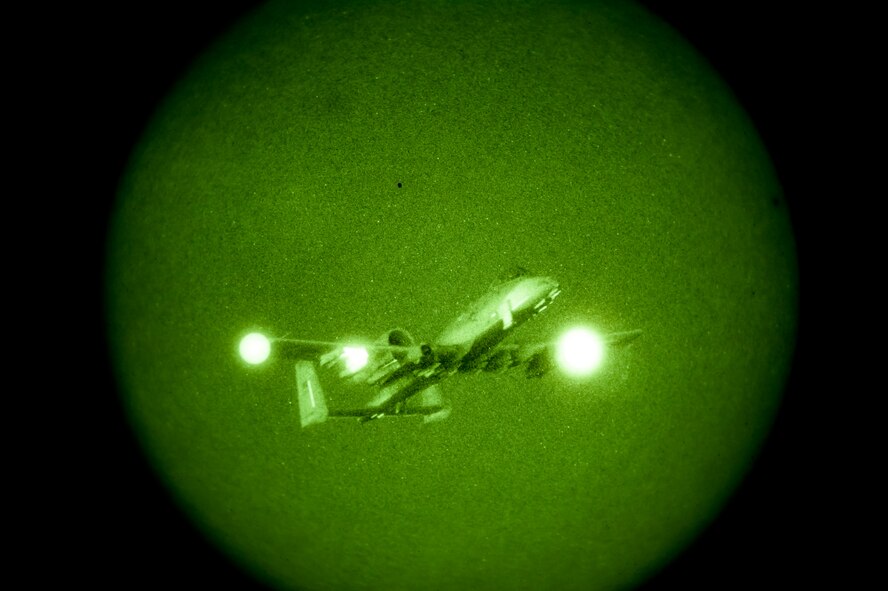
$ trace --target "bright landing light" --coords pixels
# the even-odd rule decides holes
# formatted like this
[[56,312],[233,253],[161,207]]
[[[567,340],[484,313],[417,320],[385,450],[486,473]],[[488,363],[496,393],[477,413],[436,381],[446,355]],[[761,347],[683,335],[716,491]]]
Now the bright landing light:
[[348,373],[352,374],[357,372],[364,368],[367,364],[369,356],[367,349],[359,346],[347,346],[343,348],[341,356],[344,361],[346,370]]
[[239,352],[241,356],[247,363],[255,365],[263,362],[269,357],[271,347],[268,338],[259,333],[250,333],[241,340],[239,347]]
[[561,369],[570,375],[579,377],[589,375],[600,366],[604,356],[604,345],[600,337],[592,331],[582,328],[574,328],[565,333],[558,342],[556,352],[556,360]]

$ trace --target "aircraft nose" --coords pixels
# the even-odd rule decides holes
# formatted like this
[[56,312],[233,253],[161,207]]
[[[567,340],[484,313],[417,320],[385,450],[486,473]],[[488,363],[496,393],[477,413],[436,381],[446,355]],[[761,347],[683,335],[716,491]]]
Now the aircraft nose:
[[542,280],[544,294],[551,299],[557,296],[561,292],[560,287],[558,282],[554,279],[550,277],[543,277]]

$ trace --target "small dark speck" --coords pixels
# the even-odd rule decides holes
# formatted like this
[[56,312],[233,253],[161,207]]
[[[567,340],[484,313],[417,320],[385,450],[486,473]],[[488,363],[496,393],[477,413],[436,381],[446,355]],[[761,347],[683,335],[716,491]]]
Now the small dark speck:
[[400,182],[398,182],[397,185],[398,188],[401,188],[402,187],[402,183]]
[[771,201],[773,206],[775,207],[779,207],[781,203],[779,197],[773,197]]

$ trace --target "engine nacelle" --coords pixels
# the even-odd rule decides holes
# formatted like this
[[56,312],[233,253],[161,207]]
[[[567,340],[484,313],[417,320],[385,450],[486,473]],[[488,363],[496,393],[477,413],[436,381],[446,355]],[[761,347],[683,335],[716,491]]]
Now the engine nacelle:
[[424,348],[416,343],[412,336],[404,329],[397,328],[386,332],[375,341],[373,345],[378,345],[404,348],[400,350],[378,349],[371,350],[367,365],[356,377],[369,383],[377,384],[384,381],[400,368],[409,363],[421,361],[424,353]]
[[[386,332],[377,339],[373,344],[389,346],[402,347],[408,348],[415,346],[415,342],[412,336],[404,329],[397,328]],[[404,362],[409,354],[409,351],[401,352],[380,351],[379,354],[388,355],[390,359],[394,359],[400,362]]]

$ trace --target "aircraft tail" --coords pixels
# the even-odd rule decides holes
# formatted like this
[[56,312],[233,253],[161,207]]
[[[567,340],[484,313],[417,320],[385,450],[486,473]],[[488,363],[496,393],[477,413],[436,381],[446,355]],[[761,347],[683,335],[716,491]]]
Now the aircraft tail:
[[299,360],[295,365],[299,409],[302,428],[326,421],[329,414],[324,394],[313,362],[305,360]]

